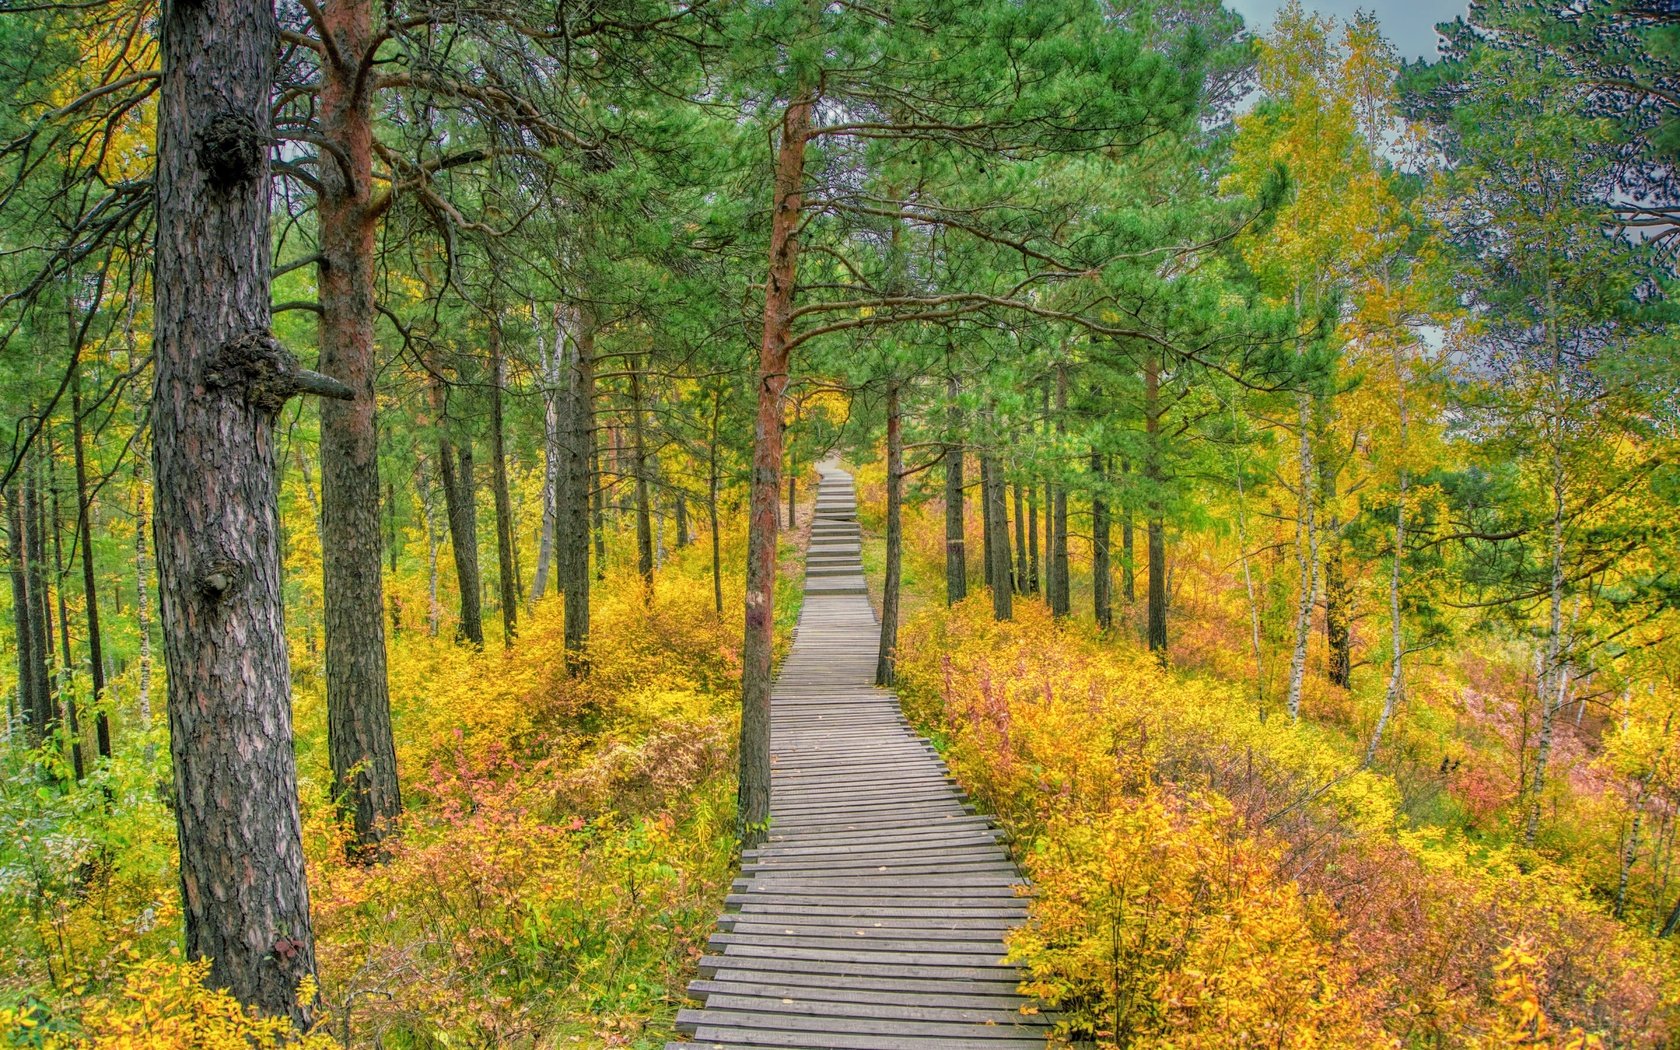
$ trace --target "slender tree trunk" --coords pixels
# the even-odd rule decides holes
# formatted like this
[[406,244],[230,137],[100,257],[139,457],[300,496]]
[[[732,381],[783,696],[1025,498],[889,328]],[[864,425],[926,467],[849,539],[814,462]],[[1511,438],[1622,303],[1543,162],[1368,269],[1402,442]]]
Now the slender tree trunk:
[[796,524],[796,503],[797,471],[791,459],[788,468],[786,518],[786,527],[790,529],[794,528]]
[[54,582],[61,648],[61,661],[57,677],[57,690],[69,739],[74,779],[78,783],[85,779],[86,767],[79,709],[74,679],[76,664],[73,651],[65,587],[67,570],[63,549],[63,501],[58,476],[55,442],[48,439],[45,446],[51,502],[51,529],[53,549]]
[[517,622],[519,573],[514,559],[513,522],[504,434],[504,412],[503,405],[506,367],[501,345],[501,326],[499,313],[491,317],[489,333],[491,368],[489,425],[492,462],[491,480],[496,521],[499,587],[504,647],[511,646],[518,632]]
[[[1639,780],[1639,788],[1632,803],[1634,811],[1627,840],[1620,854],[1618,884],[1613,907],[1613,917],[1620,919],[1624,917],[1632,867],[1637,861],[1640,845],[1646,798],[1655,772],[1654,768]],[[1670,719],[1665,725],[1664,739],[1666,739]]]
[[54,636],[45,541],[46,519],[37,453],[28,459],[24,509],[27,549],[28,595],[31,601],[30,620],[34,633],[32,649],[36,660],[34,694],[37,705],[37,722],[45,739],[51,739],[60,722],[52,674]]
[[1298,722],[1318,572],[1318,533],[1316,519],[1315,471],[1313,461],[1310,425],[1310,398],[1304,393],[1299,397],[1298,420],[1299,437],[1297,454],[1299,487],[1296,544],[1299,594],[1294,625],[1294,640],[1287,697],[1287,710],[1291,720]]
[[1041,570],[1039,524],[1039,488],[1036,484],[1027,487],[1026,496],[1027,507],[1026,528],[1028,563],[1026,590],[1028,594],[1038,594],[1041,589]]
[[449,435],[447,395],[441,380],[436,377],[433,367],[432,401],[439,428],[439,463],[448,529],[451,541],[458,585],[460,608],[457,638],[479,648],[483,646],[481,580],[479,566],[476,520],[476,498],[470,437],[458,448]]
[[1110,517],[1107,504],[1102,495],[1102,487],[1105,483],[1105,469],[1102,455],[1094,447],[1090,453],[1090,467],[1094,484],[1092,500],[1092,570],[1094,619],[1099,628],[1106,630],[1112,626],[1111,577],[1110,562]]
[[1407,500],[1409,484],[1409,475],[1405,463],[1408,434],[1408,406],[1405,394],[1405,372],[1399,352],[1395,350],[1394,357],[1399,394],[1397,400],[1398,424],[1398,455],[1401,461],[1398,473],[1396,518],[1389,581],[1389,600],[1391,647],[1391,665],[1382,708],[1364,757],[1364,765],[1368,767],[1374,762],[1384,734],[1404,694],[1405,679],[1403,670],[1405,651],[1402,600],[1402,577],[1407,531]]
[[[1129,500],[1123,500],[1120,515],[1122,560],[1121,569],[1121,600],[1129,609],[1135,602],[1135,583],[1136,567],[1133,516]],[[1122,475],[1129,479],[1131,475],[1131,467],[1129,462],[1122,460],[1121,469]]]
[[774,182],[774,196],[763,327],[757,381],[757,402],[751,482],[743,662],[738,824],[741,840],[747,846],[757,845],[767,832],[771,778],[770,739],[770,699],[777,542],[777,502],[783,458],[782,400],[788,379],[792,319],[805,175],[805,151],[816,99],[802,87],[787,105],[783,115]]
[[[150,525],[142,457],[136,456],[133,467],[136,505],[134,518],[135,526],[134,555],[136,586],[136,602],[135,625],[138,639],[137,678],[137,705],[142,729],[148,732],[152,729],[153,716],[151,700],[152,655],[151,632],[151,600],[148,567],[147,537]],[[152,757],[151,745],[147,744],[147,758]]]
[[[1056,484],[1051,495],[1051,538],[1049,584],[1049,602],[1052,614],[1057,617],[1067,616],[1071,611],[1068,547],[1068,514],[1066,485]],[[1065,365],[1058,364],[1056,374],[1055,406],[1056,416],[1055,427],[1059,438],[1066,434],[1067,380]]]
[[877,686],[892,687],[896,682],[895,667],[901,591],[902,561],[902,521],[903,447],[899,384],[896,379],[889,381],[887,391],[887,461],[886,465],[887,505],[885,538],[886,550],[877,666],[875,679]]
[[1336,505],[1337,472],[1333,464],[1325,463],[1322,467],[1322,489],[1326,518],[1322,544],[1325,548],[1323,559],[1325,626],[1327,653],[1327,679],[1332,685],[1347,689],[1350,683],[1352,658],[1351,653],[1350,611],[1351,595],[1345,576],[1341,532],[1342,525]]
[[265,1012],[308,1024],[311,1009],[298,1003],[298,982],[315,970],[292,741],[290,672],[283,627],[274,420],[283,400],[275,389],[295,374],[270,333],[269,131],[277,26],[269,4],[211,0],[167,5],[160,18],[161,56],[155,202],[155,373],[152,411],[157,557],[170,696],[169,714],[187,956],[212,963],[208,983]]
[[719,513],[720,466],[718,453],[720,437],[720,425],[722,394],[720,390],[714,392],[708,449],[708,494],[707,505],[711,537],[711,572],[714,596],[714,606],[716,614],[721,617],[725,608],[721,578],[721,535]]
[[[990,583],[995,621],[1006,621],[1012,619],[1011,555],[1007,518],[1006,489],[998,462],[989,448],[982,458],[982,502],[984,517],[991,539],[986,549],[990,565]],[[986,421],[988,432],[996,433],[994,409],[988,408]]]
[[354,400],[322,402],[320,433],[322,559],[328,740],[334,788],[353,833],[348,846],[353,859],[378,859],[382,843],[401,811],[391,719],[386,660],[375,389],[374,290],[375,236],[382,206],[374,201],[371,89],[359,79],[360,60],[374,36],[372,0],[336,0],[324,6],[321,31],[347,61],[322,63],[319,122],[321,139],[333,144],[336,162],[319,166],[317,208],[321,261],[318,266],[320,368],[354,390]]
[[442,607],[440,597],[440,573],[441,531],[438,526],[432,483],[425,456],[421,454],[418,458],[416,480],[427,539],[428,555],[428,635],[435,638],[439,632],[442,618]]
[[1160,360],[1151,352],[1144,361],[1145,481],[1148,489],[1146,532],[1148,586],[1146,600],[1146,645],[1164,663],[1168,644],[1164,499],[1165,471],[1162,426],[1163,411],[1160,398]]
[[1012,484],[1015,535],[1014,539],[1015,551],[1014,586],[1016,593],[1026,594],[1028,573],[1023,496],[1023,484],[1017,479]]
[[675,546],[679,549],[686,547],[690,541],[690,527],[686,491],[678,490],[676,494],[674,510],[675,540]]
[[105,696],[105,673],[91,526],[91,509],[82,425],[81,366],[79,361],[72,364],[71,378],[73,443],[78,527],[84,597],[88,629],[92,704],[94,713],[96,750],[100,758],[108,759],[113,755],[109,719],[103,703]]
[[964,472],[965,446],[959,439],[961,424],[960,385],[954,376],[947,380],[947,422],[948,432],[944,453],[945,545],[946,593],[947,606],[962,600],[967,596],[967,569],[965,553],[965,487]]
[[990,509],[991,490],[994,484],[993,473],[996,465],[989,455],[982,453],[980,457],[980,499],[983,551],[984,584],[988,587],[993,587],[995,578],[994,571],[995,521]]
[[562,327],[557,323],[553,349],[542,336],[540,317],[533,302],[532,319],[537,331],[537,344],[544,410],[544,479],[542,513],[537,562],[530,599],[534,604],[546,594],[559,517],[558,507],[562,453],[561,440],[561,387],[560,364],[564,336]]
[[30,747],[39,747],[44,739],[47,723],[42,714],[45,704],[39,694],[39,684],[46,679],[43,656],[36,648],[36,629],[32,619],[36,603],[30,591],[31,573],[29,562],[29,544],[24,506],[26,502],[20,495],[22,483],[8,495],[7,502],[11,562],[10,566],[18,671],[18,695],[25,740]]
[[634,479],[635,515],[638,557],[638,570],[644,589],[644,600],[651,600],[654,586],[654,558],[643,398],[640,355],[633,355],[630,360],[630,375],[632,419],[632,467]]
[[1548,632],[1542,674],[1537,682],[1540,705],[1540,723],[1535,763],[1524,834],[1525,843],[1531,845],[1537,836],[1543,804],[1556,715],[1566,703],[1568,683],[1568,669],[1562,657],[1562,609],[1565,591],[1564,542],[1567,503],[1564,470],[1558,446],[1559,441],[1554,435],[1551,484],[1554,506],[1550,534],[1550,581],[1548,591]]

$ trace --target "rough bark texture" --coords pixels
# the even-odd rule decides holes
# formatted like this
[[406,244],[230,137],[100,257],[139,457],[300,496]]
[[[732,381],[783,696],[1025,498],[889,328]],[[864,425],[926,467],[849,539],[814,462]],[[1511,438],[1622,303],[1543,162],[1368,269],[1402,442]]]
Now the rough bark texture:
[[757,381],[757,402],[751,483],[743,656],[738,825],[743,844],[756,845],[766,833],[770,796],[770,691],[780,474],[783,458],[782,400],[788,380],[791,331],[805,171],[805,153],[815,100],[803,91],[789,102],[783,116],[774,181],[774,196],[763,327]]
[[1039,525],[1038,486],[1034,485],[1027,488],[1026,497],[1027,506],[1026,527],[1026,536],[1028,560],[1026,590],[1027,594],[1038,594],[1041,588],[1040,532]]
[[640,354],[630,357],[630,376],[632,423],[632,469],[634,484],[636,535],[638,555],[638,570],[644,589],[644,599],[652,600],[655,567],[649,484],[649,466],[646,444],[643,395]]
[[73,362],[71,375],[72,423],[78,534],[84,596],[88,629],[90,669],[97,755],[108,760],[112,754],[111,734],[108,715],[102,703],[105,691],[105,673],[91,527],[91,506],[83,434],[80,365]]
[[1105,477],[1103,457],[1094,448],[1090,453],[1090,470],[1096,487],[1092,500],[1092,563],[1093,609],[1095,621],[1104,631],[1112,625],[1111,575],[1110,566],[1110,518],[1107,504],[1100,493]]
[[988,588],[994,585],[994,519],[989,506],[990,495],[993,484],[993,463],[989,456],[980,455],[980,502],[983,548],[983,581]]
[[[563,395],[560,404],[562,454],[560,467],[556,547],[557,586],[565,593],[564,638],[569,670],[575,674],[585,672],[590,620],[590,513],[593,498],[598,530],[600,526],[600,503],[593,414],[594,365],[593,317],[580,309],[570,317],[570,338],[563,341],[562,362]],[[598,534],[597,564],[601,563]]]
[[890,688],[896,681],[895,664],[899,616],[902,564],[902,521],[903,445],[898,382],[894,379],[888,386],[886,399],[887,403],[886,463],[887,503],[885,530],[885,564],[880,623],[880,637],[875,684]]
[[1145,479],[1148,486],[1147,555],[1146,641],[1149,649],[1164,661],[1168,642],[1165,537],[1162,492],[1165,476],[1161,429],[1162,415],[1159,387],[1159,360],[1152,355],[1145,360],[1144,375],[1146,448]]
[[[1012,620],[1011,560],[1007,517],[1006,490],[998,463],[989,453],[982,457],[982,502],[984,517],[991,540],[987,545],[994,616],[997,621]],[[995,422],[988,417],[988,423]]]
[[532,303],[532,320],[538,326],[537,343],[541,389],[544,408],[544,480],[538,554],[530,599],[534,604],[546,594],[558,520],[558,502],[562,458],[561,419],[562,380],[560,370],[563,337],[563,330],[557,322],[553,348],[542,336],[539,314]]
[[1028,565],[1025,526],[1025,513],[1022,483],[1017,479],[1012,484],[1014,523],[1014,552],[1015,556],[1014,575],[1014,583],[1016,594],[1027,594]]
[[965,552],[964,473],[965,446],[958,439],[962,420],[958,400],[961,390],[955,377],[947,381],[947,424],[949,432],[944,454],[945,540],[946,595],[948,605],[963,600],[967,593],[967,569]]
[[[1067,490],[1064,484],[1056,484],[1052,490],[1051,505],[1048,599],[1053,616],[1062,617],[1071,613],[1070,579],[1068,549],[1068,519]],[[1066,436],[1067,378],[1065,366],[1058,364],[1056,372],[1055,395],[1055,427],[1059,440]]]
[[[479,566],[473,462],[470,439],[457,447],[444,429],[439,439],[440,472],[446,507],[446,515],[456,569],[460,604],[457,638],[479,647],[483,645],[481,594],[481,579]],[[442,405],[442,389],[440,383],[434,385],[434,404]]]
[[503,626],[503,646],[510,646],[517,635],[518,590],[519,573],[515,563],[512,511],[505,444],[503,403],[505,382],[505,361],[501,345],[500,317],[492,317],[489,334],[491,368],[489,425],[492,462],[492,485],[497,534],[499,601]]
[[292,742],[290,673],[283,629],[274,419],[281,404],[255,381],[230,382],[212,370],[268,337],[270,319],[267,131],[277,28],[271,6],[255,0],[170,0],[161,13],[162,80],[159,97],[156,183],[155,374],[152,413],[158,578],[170,693],[168,705],[187,955],[211,960],[210,984],[261,1010],[308,1022],[295,997],[299,979],[315,971]]
[[[340,798],[353,832],[349,848],[355,857],[373,857],[401,811],[392,734],[386,660],[375,390],[374,261],[377,213],[373,204],[373,136],[368,82],[356,78],[354,57],[344,63],[322,62],[319,121],[321,138],[334,144],[337,163],[319,165],[317,204],[321,260],[318,270],[320,368],[355,392],[352,401],[326,400],[321,403],[320,449],[322,561],[328,737],[334,795]],[[323,30],[343,56],[362,56],[374,32],[371,0],[337,0],[323,7]]]
[[1335,469],[1327,464],[1322,472],[1323,499],[1326,509],[1326,519],[1322,542],[1325,549],[1323,559],[1325,630],[1327,649],[1327,677],[1330,684],[1345,688],[1349,687],[1352,663],[1351,642],[1351,612],[1352,594],[1345,575],[1341,534],[1342,523],[1335,507],[1337,479]]

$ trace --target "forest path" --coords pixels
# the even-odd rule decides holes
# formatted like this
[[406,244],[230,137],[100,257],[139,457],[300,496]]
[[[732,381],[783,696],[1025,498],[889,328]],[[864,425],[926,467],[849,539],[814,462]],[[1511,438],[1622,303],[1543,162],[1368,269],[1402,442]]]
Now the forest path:
[[1025,919],[1026,903],[1015,889],[1022,880],[988,819],[975,813],[929,742],[912,732],[893,693],[873,686],[879,630],[863,581],[853,479],[838,467],[821,466],[807,565],[806,595],[793,646],[772,690],[772,829],[764,847],[745,853],[742,871],[689,994],[705,1007],[679,1012],[678,1027],[698,1045],[853,1050],[939,1050],[1044,1047],[1048,1020],[1019,1012],[1029,1001],[1016,992],[1020,972],[1004,963],[1003,933]]

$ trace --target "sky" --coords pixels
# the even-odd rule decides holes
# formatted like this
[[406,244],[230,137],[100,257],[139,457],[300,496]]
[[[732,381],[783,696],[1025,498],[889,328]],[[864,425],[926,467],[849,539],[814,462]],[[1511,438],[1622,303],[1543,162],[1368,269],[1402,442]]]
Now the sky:
[[[1345,20],[1362,8],[1374,11],[1382,23],[1385,35],[1394,45],[1402,59],[1437,58],[1434,25],[1463,14],[1467,7],[1465,0],[1303,0],[1303,7]],[[1283,6],[1282,0],[1227,0],[1229,6],[1242,15],[1255,32],[1266,32],[1277,10]]]

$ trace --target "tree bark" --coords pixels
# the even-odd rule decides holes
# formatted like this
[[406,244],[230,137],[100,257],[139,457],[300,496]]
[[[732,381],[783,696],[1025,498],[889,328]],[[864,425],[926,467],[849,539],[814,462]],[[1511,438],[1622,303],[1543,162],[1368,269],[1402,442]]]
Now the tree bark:
[[546,594],[559,516],[558,506],[561,466],[563,454],[561,443],[561,385],[560,364],[564,334],[558,322],[553,347],[543,338],[540,317],[533,302],[532,319],[537,331],[537,345],[544,415],[544,481],[538,555],[530,599],[534,604]]
[[[1006,490],[997,461],[989,449],[982,456],[982,504],[984,517],[991,540],[987,546],[994,617],[998,622],[1012,619],[1011,557],[1007,517]],[[995,433],[994,409],[987,409],[988,431]]]
[[796,525],[796,509],[797,469],[791,460],[788,467],[786,518],[786,528],[793,529]]
[[492,485],[497,535],[498,575],[504,647],[510,647],[517,635],[518,589],[519,575],[514,556],[513,524],[504,433],[505,358],[502,350],[500,317],[493,308],[488,335],[491,367],[489,426],[492,462]]
[[886,467],[887,501],[885,531],[885,561],[877,667],[875,681],[878,686],[891,688],[896,682],[895,662],[899,620],[902,561],[902,518],[903,448],[899,385],[895,378],[888,383],[886,398]]
[[108,715],[103,704],[106,683],[91,526],[91,504],[84,447],[81,401],[81,364],[72,362],[71,381],[72,409],[72,427],[78,528],[84,596],[88,629],[92,708],[94,713],[96,751],[100,758],[109,759],[112,755],[111,733]]
[[438,527],[432,484],[425,456],[420,455],[417,464],[416,480],[427,539],[428,557],[428,633],[430,637],[436,637],[441,626],[442,612],[440,597],[440,577],[439,566],[441,543],[440,531]]
[[39,747],[43,742],[51,720],[46,711],[51,701],[44,695],[47,676],[44,653],[38,649],[35,619],[36,601],[31,591],[32,573],[29,548],[27,500],[22,494],[26,486],[21,482],[7,497],[11,563],[10,567],[18,669],[18,696],[26,743],[31,747]]
[[[152,727],[151,685],[152,665],[150,584],[148,570],[147,536],[149,521],[147,510],[147,492],[143,474],[143,457],[135,456],[133,470],[136,492],[134,557],[136,585],[136,602],[135,625],[138,639],[137,678],[136,698],[142,729],[149,732]],[[147,754],[149,760],[153,752],[148,743]]]
[[1028,559],[1026,593],[1037,595],[1041,589],[1041,572],[1038,485],[1032,485],[1027,487],[1026,496],[1027,509],[1026,522],[1026,534]]
[[1017,594],[1027,594],[1028,567],[1025,528],[1025,510],[1023,502],[1023,484],[1016,479],[1012,484],[1014,523],[1015,534],[1014,539],[1015,564],[1014,569],[1014,588]]
[[28,576],[28,596],[31,602],[30,621],[34,636],[31,645],[35,660],[34,692],[37,722],[44,742],[57,730],[59,719],[52,677],[53,636],[49,578],[45,549],[45,516],[37,454],[31,457],[26,469],[24,512],[27,555],[25,563]]
[[1402,577],[1407,531],[1406,502],[1409,485],[1409,474],[1405,465],[1408,428],[1408,406],[1405,394],[1405,372],[1399,349],[1393,353],[1399,392],[1397,399],[1399,457],[1401,461],[1397,482],[1397,505],[1389,583],[1389,601],[1391,644],[1391,667],[1381,712],[1364,756],[1364,765],[1369,767],[1374,761],[1385,731],[1404,695],[1405,682],[1403,666],[1405,653],[1402,596]]
[[650,499],[640,355],[632,355],[630,359],[630,374],[632,425],[632,468],[634,480],[635,516],[638,558],[638,572],[642,580],[644,601],[651,601],[654,587],[654,557]]
[[1103,456],[1094,448],[1090,452],[1090,468],[1094,485],[1092,500],[1092,570],[1094,619],[1099,628],[1106,630],[1112,626],[1111,577],[1110,566],[1110,518],[1107,505],[1101,493],[1105,478]]
[[[1134,549],[1134,522],[1129,500],[1123,499],[1120,514],[1122,560],[1121,558],[1121,600],[1129,609],[1135,602],[1135,573],[1136,565]],[[1121,465],[1122,476],[1129,478],[1131,471],[1130,464],[1123,459]]]
[[[1068,545],[1068,514],[1066,485],[1057,483],[1052,491],[1049,581],[1048,597],[1052,614],[1057,617],[1067,616],[1071,611]],[[1058,364],[1056,372],[1055,399],[1055,428],[1059,438],[1066,436],[1067,378],[1065,365]]]
[[983,582],[988,587],[994,586],[994,529],[995,523],[989,504],[993,483],[994,464],[990,456],[983,453],[980,457],[980,502],[983,548]]
[[711,537],[711,571],[715,612],[720,618],[725,610],[721,578],[721,541],[719,511],[720,467],[719,460],[720,422],[722,403],[722,390],[715,390],[713,397],[713,405],[708,446],[708,494],[707,505]]
[[282,401],[269,384],[251,382],[284,355],[270,335],[269,128],[277,24],[267,2],[166,3],[160,19],[162,73],[157,120],[154,389],[152,411],[157,559],[170,698],[168,705],[187,955],[211,960],[209,983],[260,1010],[308,1024],[311,1010],[297,1003],[298,982],[315,969],[292,743],[290,671],[283,627],[274,420]]
[[432,401],[438,416],[440,473],[458,585],[460,608],[457,639],[478,647],[483,646],[481,591],[476,522],[475,488],[470,437],[458,448],[448,433],[446,392],[434,366]]
[[47,438],[44,449],[47,462],[51,500],[51,526],[54,566],[54,593],[56,597],[61,653],[57,687],[70,746],[73,774],[77,784],[86,778],[86,766],[79,709],[74,681],[76,664],[73,652],[65,587],[67,571],[63,548],[63,500],[58,477],[55,442]]
[[947,380],[947,420],[948,432],[944,453],[945,541],[946,597],[948,606],[962,600],[967,596],[967,570],[965,552],[964,462],[966,450],[959,438],[962,419],[959,403],[960,385],[954,376]]
[[1352,662],[1350,619],[1351,592],[1345,577],[1343,547],[1340,536],[1342,525],[1335,504],[1337,479],[1335,469],[1327,463],[1322,472],[1322,489],[1326,512],[1322,544],[1326,546],[1323,559],[1325,626],[1327,653],[1327,679],[1331,685],[1349,688]]
[[557,585],[564,594],[564,639],[568,672],[575,675],[586,673],[590,618],[590,517],[592,501],[596,517],[597,569],[603,566],[600,493],[593,407],[594,385],[594,338],[593,315],[580,306],[568,318],[570,338],[563,341],[562,375],[564,386],[560,406],[561,459],[556,540]]
[[1310,399],[1305,393],[1299,396],[1298,420],[1299,436],[1297,455],[1299,484],[1296,547],[1299,572],[1299,592],[1294,627],[1294,642],[1287,696],[1287,710],[1291,721],[1298,721],[1318,572],[1318,535],[1316,521],[1315,475],[1310,434]]
[[1144,362],[1144,405],[1146,446],[1145,479],[1148,486],[1148,515],[1146,524],[1147,574],[1146,645],[1164,663],[1168,644],[1163,487],[1166,481],[1161,426],[1163,413],[1160,397],[1160,361],[1152,352]]
[[374,34],[371,0],[337,0],[324,6],[321,33],[346,60],[321,62],[319,129],[337,162],[319,165],[317,202],[320,260],[318,271],[320,369],[351,388],[354,399],[323,401],[320,411],[321,523],[328,740],[334,790],[353,832],[348,848],[354,859],[374,860],[401,810],[392,733],[386,658],[375,391],[374,262],[379,209],[374,201],[372,112],[369,85],[358,76],[359,62]]
[[805,154],[815,102],[809,91],[801,88],[789,102],[783,114],[776,166],[763,330],[757,380],[757,403],[751,483],[743,656],[738,827],[743,844],[754,846],[766,835],[770,797],[770,696],[777,542],[777,501],[783,457],[782,400],[788,380],[792,320],[805,175]]

